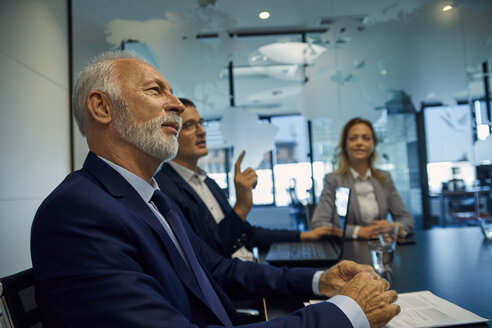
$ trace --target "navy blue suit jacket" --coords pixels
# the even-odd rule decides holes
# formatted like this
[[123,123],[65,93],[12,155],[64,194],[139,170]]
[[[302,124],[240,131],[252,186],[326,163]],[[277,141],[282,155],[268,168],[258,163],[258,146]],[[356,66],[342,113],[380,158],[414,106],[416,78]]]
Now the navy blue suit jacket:
[[224,256],[229,257],[238,249],[244,245],[249,248],[258,247],[261,249],[267,249],[275,242],[283,242],[300,241],[300,231],[267,229],[253,226],[241,219],[232,208],[223,192],[214,180],[207,177],[205,182],[216,199],[225,215],[223,220],[217,223],[205,204],[195,191],[189,185],[169,164],[165,163],[160,170],[154,177],[159,185],[161,190],[176,203],[184,214],[195,233],[201,237],[208,245]]
[[[201,327],[218,325],[219,321],[208,307],[196,282],[162,225],[146,203],[123,177],[103,161],[90,152],[82,169],[72,173],[47,197],[38,210],[34,219],[31,234],[31,252],[36,285],[36,298],[42,313],[45,327]],[[185,228],[198,258],[232,321],[236,322],[235,312],[229,297],[245,296],[250,297],[277,295],[293,295],[311,298],[311,281],[314,270],[277,268],[256,263],[227,259],[217,254],[192,232],[184,219]],[[331,322],[344,326],[350,326],[348,319],[338,308],[328,302],[324,304],[302,309],[296,313],[266,323],[262,322],[247,327],[311,327]]]

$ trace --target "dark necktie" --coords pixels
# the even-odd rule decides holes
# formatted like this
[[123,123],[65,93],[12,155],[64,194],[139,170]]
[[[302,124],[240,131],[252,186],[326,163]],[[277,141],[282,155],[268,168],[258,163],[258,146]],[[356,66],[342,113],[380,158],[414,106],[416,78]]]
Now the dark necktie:
[[197,281],[208,304],[217,316],[225,326],[233,326],[222,304],[205,273],[199,263],[194,252],[188,237],[177,213],[172,207],[170,201],[164,193],[159,190],[155,190],[151,200],[154,203],[166,220],[176,236],[186,256]]

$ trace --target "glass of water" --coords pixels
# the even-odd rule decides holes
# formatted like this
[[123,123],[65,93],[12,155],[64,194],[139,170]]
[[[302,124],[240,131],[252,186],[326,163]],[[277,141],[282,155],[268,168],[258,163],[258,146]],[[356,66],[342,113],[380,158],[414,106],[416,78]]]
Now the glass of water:
[[479,219],[481,229],[484,236],[487,240],[492,240],[492,220],[490,219],[480,218],[482,219]]
[[385,243],[380,240],[372,240],[368,242],[368,243],[372,264],[375,270],[379,275],[391,269],[392,264],[395,250],[391,243]]

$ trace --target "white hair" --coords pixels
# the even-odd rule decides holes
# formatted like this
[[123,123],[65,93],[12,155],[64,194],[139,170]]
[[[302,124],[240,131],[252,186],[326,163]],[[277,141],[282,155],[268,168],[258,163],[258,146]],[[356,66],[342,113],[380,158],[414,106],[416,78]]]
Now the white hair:
[[90,63],[80,72],[77,79],[73,90],[72,101],[73,114],[78,125],[80,131],[84,137],[87,131],[89,120],[89,113],[87,107],[87,97],[91,91],[96,90],[106,94],[116,110],[120,110],[126,107],[124,99],[121,95],[119,80],[115,67],[114,62],[119,59],[135,59],[146,62],[139,55],[134,52],[119,50],[113,50],[105,52],[92,59]]

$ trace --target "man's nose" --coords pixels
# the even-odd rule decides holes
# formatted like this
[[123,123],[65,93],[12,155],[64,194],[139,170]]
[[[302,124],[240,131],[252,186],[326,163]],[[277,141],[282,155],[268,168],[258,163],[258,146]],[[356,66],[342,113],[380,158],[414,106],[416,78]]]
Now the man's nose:
[[173,99],[172,103],[170,104],[168,109],[165,109],[170,112],[174,112],[178,115],[180,115],[184,112],[185,108],[185,107],[178,98],[173,95],[172,97]]
[[197,134],[200,135],[206,135],[206,131],[204,127],[200,124],[202,123],[197,123]]

